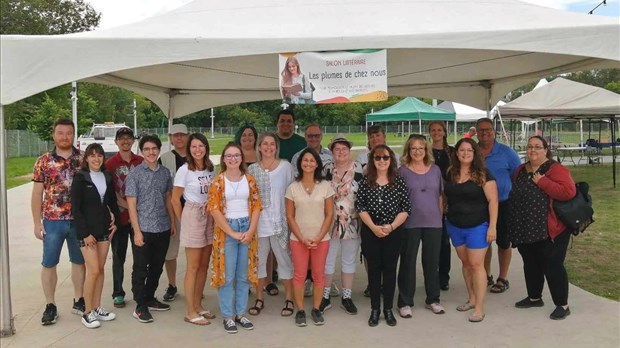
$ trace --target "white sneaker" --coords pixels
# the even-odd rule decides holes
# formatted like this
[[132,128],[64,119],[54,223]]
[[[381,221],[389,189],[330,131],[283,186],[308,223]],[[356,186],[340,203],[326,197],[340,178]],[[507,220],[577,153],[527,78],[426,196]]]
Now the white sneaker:
[[439,303],[430,303],[432,304],[427,304],[426,303],[425,308],[429,309],[435,314],[444,314],[445,312],[445,310],[443,306]]
[[102,306],[99,307],[92,312],[94,312],[97,319],[103,321],[110,321],[115,319],[116,315],[113,313],[107,312]]
[[90,329],[92,329],[97,328],[101,326],[100,322],[97,319],[96,315],[94,311],[89,312],[91,313],[86,314],[86,313],[82,315],[82,317],[81,321],[83,325]]
[[335,282],[332,282],[330,289],[330,297],[336,297],[340,296],[340,291]]
[[304,297],[312,297],[313,295],[313,284],[311,280],[310,279],[306,279],[305,281],[304,290]]

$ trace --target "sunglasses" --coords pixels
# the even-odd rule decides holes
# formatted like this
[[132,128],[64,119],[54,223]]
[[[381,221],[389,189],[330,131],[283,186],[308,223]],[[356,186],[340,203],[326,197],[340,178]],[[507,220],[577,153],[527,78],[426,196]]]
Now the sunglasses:
[[388,155],[384,156],[374,156],[374,161],[378,161],[382,160],[384,161],[388,161],[390,160],[390,156],[386,156]]

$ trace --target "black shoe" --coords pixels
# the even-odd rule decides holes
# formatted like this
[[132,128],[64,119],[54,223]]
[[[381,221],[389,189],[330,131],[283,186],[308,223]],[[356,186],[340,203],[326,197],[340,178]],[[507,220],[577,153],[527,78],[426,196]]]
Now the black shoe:
[[397,325],[397,321],[391,309],[388,309],[383,311],[385,320],[386,320],[387,325],[391,326],[395,326]]
[[133,313],[133,317],[137,319],[138,321],[142,323],[146,323],[153,322],[153,318],[148,309],[149,308],[136,308],[136,309]]
[[306,315],[304,310],[299,310],[296,314],[295,318],[295,322],[296,326],[300,327],[304,327],[307,325],[306,320]]
[[50,303],[48,304],[47,304],[42,317],[41,321],[43,326],[48,325],[56,324],[58,316],[56,304]]
[[82,315],[85,313],[85,304],[83,296],[78,299],[78,301],[73,300],[73,304],[72,311],[73,314]]
[[244,316],[236,316],[235,319],[235,323],[238,323],[243,329],[248,330],[253,330],[254,328],[254,326],[252,322]]
[[444,291],[450,290],[449,289],[449,283],[445,282],[447,283],[444,283],[440,284],[440,289]]
[[314,325],[319,326],[324,324],[325,323],[322,312],[318,309],[314,309],[314,307],[311,311],[311,316],[314,323]]
[[177,287],[173,286],[169,284],[168,288],[167,288],[166,292],[163,296],[163,300],[166,301],[174,301],[175,297],[176,299],[177,291]]
[[226,332],[230,334],[235,334],[238,332],[237,327],[234,320],[230,319],[226,320],[227,319],[223,320],[223,324]]
[[323,313],[328,309],[332,308],[330,299],[322,298],[319,308],[319,310]]
[[492,275],[488,275],[487,278],[487,286],[493,286],[495,283]]
[[358,309],[357,308],[354,304],[351,298],[343,298],[341,303],[341,307],[344,309],[347,314],[355,315],[358,313]]
[[515,303],[515,307],[518,308],[526,308],[539,307],[543,307],[544,303],[542,299],[540,299],[536,301],[531,300],[528,296],[522,300]]
[[368,320],[368,324],[370,327],[374,327],[378,325],[380,316],[380,310],[378,309],[371,309],[371,313],[369,318]]
[[365,297],[370,297],[370,293],[369,286],[368,284],[363,293],[364,298]]
[[568,306],[565,310],[562,306],[557,306],[550,316],[550,319],[557,320],[562,320],[566,318],[567,316],[571,314],[570,309]]
[[159,302],[157,299],[154,299],[153,301],[148,304],[148,309],[152,311],[166,311],[170,310],[170,305]]

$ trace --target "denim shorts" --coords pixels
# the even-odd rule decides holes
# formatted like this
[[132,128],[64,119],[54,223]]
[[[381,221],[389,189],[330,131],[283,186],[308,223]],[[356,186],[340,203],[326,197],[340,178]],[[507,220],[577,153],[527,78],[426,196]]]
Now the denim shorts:
[[480,249],[488,247],[491,244],[487,242],[487,232],[489,223],[485,222],[477,226],[466,228],[461,228],[453,225],[448,221],[446,219],[446,224],[450,238],[454,246],[457,247],[464,245],[470,249]]
[[83,255],[82,255],[74,226],[74,222],[70,220],[43,220],[43,227],[45,231],[43,242],[43,251],[42,266],[48,268],[55,267],[59,262],[60,256],[65,239],[66,240],[69,253],[69,258],[71,263],[82,265],[84,262]]
[[[95,237],[95,240],[98,242],[109,242],[109,234],[107,234],[99,237]],[[85,247],[86,245],[83,240],[79,240],[79,243],[80,247]]]

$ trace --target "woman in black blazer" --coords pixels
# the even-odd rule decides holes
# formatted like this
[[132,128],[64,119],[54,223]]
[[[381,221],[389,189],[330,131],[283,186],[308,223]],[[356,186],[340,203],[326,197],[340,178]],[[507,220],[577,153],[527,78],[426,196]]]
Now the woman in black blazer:
[[86,266],[86,278],[84,284],[84,297],[86,309],[80,321],[88,328],[96,328],[100,326],[100,321],[107,321],[112,320],[116,317],[114,313],[110,313],[101,307],[101,297],[104,280],[104,268],[111,240],[116,229],[115,218],[119,213],[116,196],[111,175],[105,171],[104,165],[105,157],[103,147],[99,144],[91,144],[86,148],[80,169],[75,175],[72,182],[71,193],[72,212],[74,219],[74,225]]

